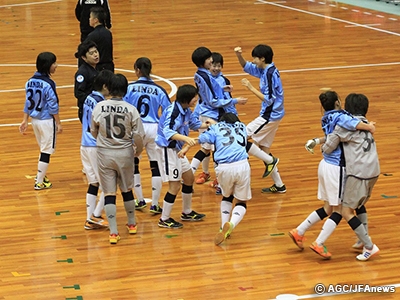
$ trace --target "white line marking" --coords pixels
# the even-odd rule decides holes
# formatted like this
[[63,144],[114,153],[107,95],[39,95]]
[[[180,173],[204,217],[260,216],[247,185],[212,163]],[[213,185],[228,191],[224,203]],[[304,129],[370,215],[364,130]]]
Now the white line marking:
[[26,6],[30,5],[45,4],[55,2],[59,2],[62,0],[49,0],[47,1],[33,2],[18,4],[14,4],[4,5],[0,6],[0,8],[14,7],[19,6]]
[[[400,38],[400,33],[397,33],[373,27],[371,27],[353,22],[324,15],[312,12],[299,9],[279,4],[272,2],[261,0],[257,0],[259,3],[271,5],[303,13],[319,17],[336,21],[365,28],[367,29],[374,30],[379,32],[386,33],[392,35],[399,36]],[[384,16],[376,15],[378,16],[382,17]]]

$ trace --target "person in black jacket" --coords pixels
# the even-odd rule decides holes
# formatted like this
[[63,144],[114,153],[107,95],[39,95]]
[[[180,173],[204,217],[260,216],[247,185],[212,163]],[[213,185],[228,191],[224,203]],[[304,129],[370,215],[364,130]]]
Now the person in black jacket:
[[88,35],[86,40],[90,40],[96,43],[98,50],[100,54],[100,60],[96,67],[97,70],[100,71],[106,69],[114,72],[113,53],[112,33],[105,27],[105,21],[106,13],[102,7],[92,7],[90,13],[89,24],[95,29]]
[[77,19],[80,23],[81,42],[85,41],[89,33],[93,31],[93,27],[89,26],[90,9],[93,7],[99,6],[103,8],[106,13],[105,21],[105,25],[109,30],[112,26],[111,21],[111,17],[109,5],[107,0],[78,0],[75,10],[75,15]]
[[74,94],[77,99],[78,113],[78,117],[82,123],[83,105],[85,100],[88,95],[92,92],[93,88],[93,84],[94,80],[98,73],[96,66],[100,60],[100,56],[98,51],[97,46],[93,41],[87,40],[80,44],[76,53],[75,54],[75,58],[81,58],[83,62],[75,74]]

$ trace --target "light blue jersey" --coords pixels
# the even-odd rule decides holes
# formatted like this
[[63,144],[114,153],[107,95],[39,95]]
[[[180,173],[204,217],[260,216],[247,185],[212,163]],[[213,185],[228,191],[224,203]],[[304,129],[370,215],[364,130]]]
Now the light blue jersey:
[[189,129],[197,130],[201,127],[202,123],[199,119],[192,115],[192,111],[188,108],[184,109],[178,102],[173,102],[168,108],[164,110],[161,116],[160,121],[158,126],[157,135],[155,141],[158,146],[162,147],[173,148],[179,150],[181,150],[184,143],[183,141],[176,141],[171,139],[172,136],[176,134],[181,134],[187,136],[189,135]]
[[54,115],[59,113],[59,109],[58,98],[56,91],[56,86],[53,80],[47,75],[35,72],[33,77],[28,80],[25,86],[26,96],[25,106],[23,111],[33,118],[41,120],[52,119]]
[[90,125],[91,127],[92,114],[93,110],[97,103],[101,102],[101,101],[105,100],[104,96],[101,93],[97,91],[93,91],[92,93],[88,95],[85,101],[83,106],[82,127],[82,133],[81,144],[82,146],[91,147],[96,147],[96,140],[92,135],[90,131],[91,130]]
[[225,122],[220,122],[209,127],[209,129],[199,135],[199,144],[206,143],[215,144],[214,160],[217,164],[224,163],[230,163],[239,161],[247,159],[248,155],[246,149],[247,139],[247,135],[246,126],[240,122],[236,122],[233,124]]
[[170,98],[164,88],[158,85],[151,79],[144,77],[140,77],[138,80],[128,85],[128,89],[126,94],[123,99],[129,103],[136,107],[140,114],[143,123],[159,123],[159,108],[161,107],[162,111],[171,104]]
[[[360,123],[360,119],[354,117],[346,111],[342,110],[331,110],[325,112],[321,120],[322,128],[324,132],[325,136],[333,132],[336,125],[338,125],[350,131],[354,131],[359,123]],[[341,143],[337,148],[329,154],[323,152],[323,156],[326,162],[334,165],[341,166],[345,166],[345,161]]]
[[229,105],[234,105],[238,103],[237,99],[231,98],[227,99],[224,97],[224,93],[223,89],[220,85],[215,79],[209,71],[204,68],[198,68],[198,69],[194,76],[194,80],[196,85],[198,89],[199,99],[199,107],[200,115],[208,117],[217,120],[226,112],[224,108]]
[[[217,76],[213,76],[213,77],[222,88],[227,85],[230,85],[230,80],[223,75],[221,71]],[[225,112],[228,113],[232,113],[236,115],[237,115],[237,110],[235,104],[232,103],[225,106],[224,107]],[[227,99],[231,99],[232,97],[231,93],[223,91],[224,98]]]
[[246,62],[244,67],[244,71],[253,76],[260,78],[260,83],[259,85],[260,91],[264,96],[264,98],[261,105],[260,116],[269,121],[277,121],[282,119],[285,113],[284,106],[284,94],[281,80],[279,72],[273,63],[269,64],[265,69],[259,68],[254,64],[250,62]]

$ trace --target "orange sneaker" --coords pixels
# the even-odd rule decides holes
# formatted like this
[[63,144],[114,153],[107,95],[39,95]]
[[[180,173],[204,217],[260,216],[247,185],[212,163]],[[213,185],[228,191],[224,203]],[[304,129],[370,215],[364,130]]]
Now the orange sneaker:
[[218,182],[217,178],[215,179],[214,180],[212,183],[210,183],[211,188],[212,187],[217,187],[218,186]]
[[314,242],[310,245],[310,249],[314,251],[316,253],[321,256],[325,259],[330,259],[332,255],[328,251],[325,245],[323,245],[319,246],[316,242]]
[[208,181],[212,179],[211,178],[210,174],[205,174],[207,173],[202,172],[198,177],[195,182],[197,183],[195,184],[203,184]]
[[297,229],[292,229],[288,234],[296,245],[297,245],[299,249],[303,250],[304,249],[303,242],[305,241],[305,237],[299,234]]
[[126,228],[128,229],[129,234],[136,234],[137,232],[137,228],[136,224],[126,224]]

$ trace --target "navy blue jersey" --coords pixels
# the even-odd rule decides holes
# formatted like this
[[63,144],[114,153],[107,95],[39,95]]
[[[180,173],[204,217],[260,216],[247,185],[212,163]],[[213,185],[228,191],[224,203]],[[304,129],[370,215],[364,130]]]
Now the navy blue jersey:
[[246,125],[241,122],[236,122],[233,124],[224,122],[220,122],[211,126],[207,130],[199,135],[199,144],[206,143],[214,144],[215,148],[214,159],[217,164],[224,163],[230,163],[239,161],[249,158],[246,150],[247,136]]
[[53,80],[50,79],[49,75],[45,75],[38,72],[35,72],[34,76],[30,78],[27,82],[25,86],[26,96],[25,106],[23,111],[33,118],[41,120],[50,119],[54,117],[52,115],[58,114],[59,110],[58,97],[56,91],[56,86]]
[[161,107],[161,111],[165,110],[171,103],[169,96],[165,89],[158,85],[152,80],[141,76],[138,80],[128,85],[128,89],[126,94],[123,99],[137,108],[140,114],[143,123],[159,123],[159,110]]

